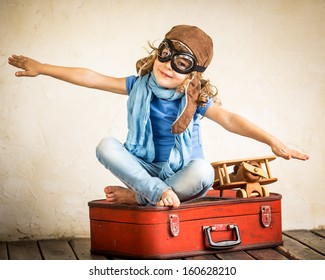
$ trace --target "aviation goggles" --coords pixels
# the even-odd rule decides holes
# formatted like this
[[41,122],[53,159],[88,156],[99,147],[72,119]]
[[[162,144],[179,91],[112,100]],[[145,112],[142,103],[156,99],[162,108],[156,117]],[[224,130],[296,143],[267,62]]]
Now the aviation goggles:
[[171,66],[173,70],[181,74],[187,74],[193,71],[204,72],[206,68],[201,66],[197,65],[197,61],[194,55],[188,52],[177,51],[173,45],[171,40],[167,39],[164,39],[160,44],[158,48],[158,60],[161,62],[166,62],[170,60],[171,62]]

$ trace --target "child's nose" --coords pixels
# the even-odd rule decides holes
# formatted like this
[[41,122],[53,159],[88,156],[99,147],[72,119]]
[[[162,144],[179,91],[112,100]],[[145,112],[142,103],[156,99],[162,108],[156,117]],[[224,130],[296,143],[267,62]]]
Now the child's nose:
[[165,62],[165,67],[169,69],[170,70],[172,70],[171,63],[170,59],[169,61]]

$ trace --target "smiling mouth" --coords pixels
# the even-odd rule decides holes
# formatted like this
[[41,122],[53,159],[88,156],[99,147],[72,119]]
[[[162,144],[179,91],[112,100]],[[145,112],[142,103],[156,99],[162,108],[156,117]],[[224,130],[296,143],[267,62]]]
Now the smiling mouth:
[[171,76],[160,70],[160,72],[163,77],[172,78]]

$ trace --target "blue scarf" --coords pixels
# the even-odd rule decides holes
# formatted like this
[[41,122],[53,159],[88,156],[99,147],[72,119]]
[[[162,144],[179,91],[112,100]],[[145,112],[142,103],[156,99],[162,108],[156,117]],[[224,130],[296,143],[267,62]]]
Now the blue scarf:
[[[146,74],[148,75],[138,77],[129,95],[127,104],[128,114],[128,127],[129,131],[127,137],[126,143],[124,144],[127,150],[134,155],[150,163],[154,161],[155,157],[155,149],[153,139],[153,135],[150,118],[150,103],[152,99],[152,94],[156,95],[159,98],[171,101],[181,99],[178,115],[182,112],[186,104],[186,96],[177,92],[173,89],[169,89],[163,88],[158,85],[153,73]],[[168,178],[184,167],[190,162],[192,150],[192,138],[193,119],[190,124],[183,133],[175,135],[175,144],[171,151],[168,161],[163,166],[159,176],[163,180]]]

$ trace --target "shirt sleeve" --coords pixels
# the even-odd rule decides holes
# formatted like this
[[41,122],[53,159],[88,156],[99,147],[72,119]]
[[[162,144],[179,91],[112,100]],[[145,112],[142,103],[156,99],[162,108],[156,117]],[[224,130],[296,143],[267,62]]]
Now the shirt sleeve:
[[134,75],[126,77],[126,87],[128,94],[129,95],[132,89],[134,84],[136,81],[138,77]]
[[214,103],[212,98],[209,98],[207,103],[206,103],[204,107],[198,106],[197,110],[195,111],[199,114],[203,116],[204,116],[208,108]]

